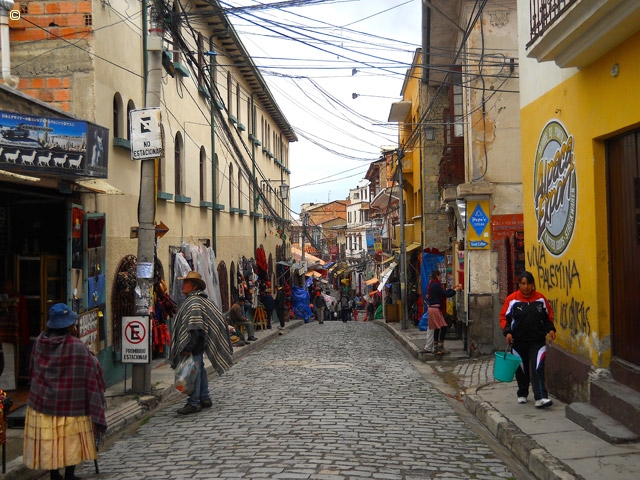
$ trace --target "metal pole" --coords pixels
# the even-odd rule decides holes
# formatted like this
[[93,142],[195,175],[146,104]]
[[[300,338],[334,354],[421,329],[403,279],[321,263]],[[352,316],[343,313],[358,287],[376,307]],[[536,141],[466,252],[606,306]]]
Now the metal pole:
[[[149,315],[152,300],[152,292],[154,272],[155,246],[155,218],[156,202],[155,177],[156,159],[141,160],[140,195],[138,213],[139,222],[136,289],[135,304],[136,315],[145,316]],[[150,8],[148,48],[142,55],[148,55],[149,67],[145,97],[145,107],[160,107],[160,101],[162,58],[162,17],[164,10],[160,0],[155,0]],[[151,363],[146,364],[134,364],[132,368],[132,390],[135,394],[151,391]],[[142,29],[147,29],[145,24]]]
[[405,217],[403,183],[403,172],[402,168],[404,153],[401,149],[398,152],[398,166],[397,171],[398,175],[399,195],[399,212],[401,229],[400,227],[400,262],[401,312],[401,329],[407,329],[407,316],[406,293],[406,253],[405,230]]

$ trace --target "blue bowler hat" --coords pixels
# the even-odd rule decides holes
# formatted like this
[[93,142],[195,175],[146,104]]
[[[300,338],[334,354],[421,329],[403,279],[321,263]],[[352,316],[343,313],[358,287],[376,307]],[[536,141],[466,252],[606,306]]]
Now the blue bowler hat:
[[49,319],[46,325],[48,328],[55,329],[63,329],[75,324],[77,320],[78,316],[70,307],[63,303],[59,303],[52,306],[49,311]]

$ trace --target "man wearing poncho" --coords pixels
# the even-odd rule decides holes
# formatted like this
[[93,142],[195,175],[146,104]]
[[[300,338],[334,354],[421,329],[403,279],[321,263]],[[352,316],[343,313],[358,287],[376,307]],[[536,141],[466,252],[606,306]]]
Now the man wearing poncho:
[[191,271],[184,277],[177,278],[183,280],[182,293],[187,296],[174,318],[175,327],[171,341],[169,361],[172,368],[176,368],[183,356],[191,354],[199,367],[199,373],[196,379],[194,391],[189,395],[187,404],[178,410],[178,414],[187,414],[199,412],[203,408],[208,408],[213,405],[209,393],[207,374],[204,365],[204,352],[216,371],[221,374],[228,370],[232,364],[232,347],[228,327],[222,314],[219,310],[208,298],[204,290],[206,285],[198,272]]

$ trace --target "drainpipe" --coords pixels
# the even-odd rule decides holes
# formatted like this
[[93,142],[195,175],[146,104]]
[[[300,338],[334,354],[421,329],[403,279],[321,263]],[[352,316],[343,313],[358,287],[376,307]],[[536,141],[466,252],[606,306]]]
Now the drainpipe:
[[[254,185],[253,206],[254,211],[253,220],[253,232],[254,246],[253,250],[255,258],[258,247],[257,238],[257,214],[259,202],[258,199],[258,191]],[[257,185],[256,172],[256,160],[255,143],[252,139],[251,145],[252,173],[254,181],[253,183]],[[255,103],[254,92],[251,95],[251,131],[255,137],[256,133],[255,126],[255,117],[254,113],[255,109]]]
[[0,0],[0,45],[2,48],[2,77],[5,83],[11,87],[16,87],[18,83],[18,78],[11,75],[10,60],[9,28],[8,19],[8,14],[13,8],[14,4],[14,0]]
[[217,190],[216,152],[215,147],[215,87],[214,83],[215,59],[216,54],[213,41],[214,35],[209,36],[209,64],[210,86],[210,115],[211,133],[210,131],[211,141],[212,180],[212,247],[215,255],[218,256],[217,245],[217,210],[216,206]]

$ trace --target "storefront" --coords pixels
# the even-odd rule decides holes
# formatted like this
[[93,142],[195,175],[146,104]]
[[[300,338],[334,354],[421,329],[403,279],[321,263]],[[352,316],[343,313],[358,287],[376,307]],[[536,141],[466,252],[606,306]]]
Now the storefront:
[[27,383],[31,344],[45,327],[49,308],[57,302],[69,303],[80,315],[78,324],[81,337],[96,355],[106,335],[104,318],[106,297],[105,215],[98,212],[87,212],[83,204],[83,193],[102,192],[108,185],[99,179],[107,177],[108,159],[101,141],[108,139],[108,129],[71,118],[64,113],[15,95],[8,101],[3,101],[4,110],[0,112],[0,334],[6,362],[2,380],[4,390]]

